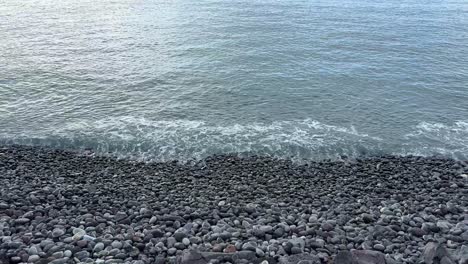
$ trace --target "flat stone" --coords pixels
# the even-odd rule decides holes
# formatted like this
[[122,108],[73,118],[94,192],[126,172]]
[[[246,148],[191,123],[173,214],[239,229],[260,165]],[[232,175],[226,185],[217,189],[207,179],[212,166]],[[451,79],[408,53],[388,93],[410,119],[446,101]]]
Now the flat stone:
[[28,218],[17,218],[19,219],[15,219],[15,224],[25,224],[30,222],[30,219]]

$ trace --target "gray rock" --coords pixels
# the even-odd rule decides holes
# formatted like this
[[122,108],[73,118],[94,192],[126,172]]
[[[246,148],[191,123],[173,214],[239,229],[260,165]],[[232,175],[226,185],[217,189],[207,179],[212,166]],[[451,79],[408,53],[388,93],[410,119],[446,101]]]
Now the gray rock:
[[89,241],[93,241],[97,238],[88,235],[84,235],[83,238],[83,240]]
[[428,243],[427,243],[424,249],[423,254],[424,262],[427,264],[439,263],[442,259],[444,257],[450,257],[449,253],[443,245],[435,242],[430,242]]
[[20,248],[23,244],[24,243],[18,242],[9,242],[7,245],[9,249],[16,249]]
[[304,239],[300,238],[293,238],[288,241],[288,244],[290,244],[292,249],[292,247],[296,247],[300,249],[304,249],[305,247],[305,243]]
[[64,230],[60,228],[55,228],[52,232],[52,237],[57,238],[65,234],[65,230]]
[[169,255],[174,255],[177,251],[177,249],[173,247],[171,249],[170,247],[167,251]]
[[463,244],[458,253],[459,264],[468,264],[468,246]]
[[322,239],[314,239],[316,240],[312,240],[310,243],[310,246],[313,248],[323,248],[325,244],[325,241]]
[[66,264],[69,260],[69,258],[59,258],[61,259],[57,259],[50,262],[49,264]]
[[178,242],[182,242],[183,238],[186,238],[187,237],[187,233],[181,230],[181,229],[177,231],[176,231],[173,236],[176,240]]
[[440,230],[440,229],[436,224],[428,222],[424,222],[426,223],[423,223],[421,229],[425,231],[426,233],[435,232],[439,232]]
[[61,251],[57,251],[56,253],[55,251],[52,255],[53,258],[57,259],[62,258],[64,257],[64,253]]
[[262,249],[258,248],[256,248],[255,252],[258,257],[264,257],[265,255],[264,251]]
[[36,246],[31,246],[28,251],[28,254],[31,255],[37,255],[39,252]]
[[121,253],[116,254],[115,257],[117,259],[123,259],[127,258],[127,254],[121,252]]
[[382,253],[377,251],[367,250],[351,250],[351,253],[357,264],[386,264],[386,262],[385,255]]
[[86,251],[78,251],[80,252],[76,252],[74,255],[74,257],[75,257],[80,260],[82,260],[89,257],[90,255],[90,253]]
[[21,261],[21,257],[15,256],[13,257],[11,257],[11,259],[12,263],[16,263]]
[[94,252],[98,252],[102,251],[105,247],[104,243],[100,242],[96,243],[96,244],[93,249]]
[[224,231],[220,233],[219,237],[225,241],[229,240],[232,236],[232,234],[226,231]]
[[446,256],[445,256],[440,260],[440,264],[455,264],[455,263],[450,257]]
[[180,242],[176,242],[174,245],[175,248],[181,250],[185,249],[185,245],[184,244]]
[[76,245],[82,248],[86,247],[88,243],[88,241],[84,240],[80,240],[76,242]]
[[74,228],[73,231],[73,239],[76,240],[80,240],[85,234],[86,236],[86,231],[82,229],[78,228]]
[[203,258],[203,257],[198,251],[194,250],[184,250],[182,254],[179,259],[180,264],[206,264],[209,262]]
[[103,263],[108,264],[113,264],[124,263],[124,260],[120,259],[108,259]]
[[29,255],[28,262],[32,262],[33,263],[39,260],[41,258],[37,255],[31,255],[30,257]]
[[149,221],[149,224],[153,224],[157,221],[157,217],[156,216],[152,216]]
[[317,256],[306,253],[300,253],[302,254],[298,254],[289,256],[283,256],[279,258],[279,264],[297,264],[301,261],[309,261],[306,263],[316,264],[320,264],[321,262],[319,258]]
[[299,254],[303,252],[303,250],[301,248],[294,246],[290,249],[291,254]]
[[25,224],[31,221],[30,220],[29,218],[19,218],[14,220],[15,224]]
[[340,251],[336,256],[333,263],[336,264],[357,264],[351,252],[346,250],[347,251]]
[[169,237],[166,242],[167,242],[166,244],[168,248],[170,248],[174,246],[177,241],[176,240],[174,237]]
[[364,213],[365,214],[361,214],[363,215],[361,216],[364,222],[367,223],[371,223],[375,221],[374,217],[370,214]]
[[444,220],[439,220],[438,222],[437,220],[436,226],[443,230],[447,231],[448,230],[452,227],[452,223],[451,225],[448,221]]
[[113,241],[111,244],[112,247],[116,249],[121,249],[123,246],[122,242],[118,241]]
[[255,250],[253,251],[248,251],[242,250],[244,251],[239,251],[233,254],[232,256],[232,260],[237,261],[241,260],[245,260],[252,261],[256,259],[256,254]]
[[280,227],[279,227],[275,229],[274,234],[275,237],[278,238],[283,236],[285,232],[284,228]]
[[329,221],[325,222],[321,225],[322,230],[325,231],[332,231],[334,229],[334,225]]
[[381,244],[376,244],[372,247],[375,249],[380,251],[384,251],[385,250],[385,246]]
[[[52,248],[51,246],[47,251],[48,253],[52,254],[59,251],[62,251],[62,246],[60,246],[52,244]],[[44,249],[45,251],[47,247],[44,247]]]
[[427,234],[423,229],[416,227],[412,228],[411,227],[408,231],[413,235],[419,237],[421,237]]
[[65,250],[63,255],[65,256],[63,257],[67,257],[70,258],[72,255],[72,251],[70,250]]
[[273,227],[268,225],[263,225],[265,226],[260,226],[260,228],[259,229],[265,233],[269,233],[273,232]]
[[252,251],[255,252],[256,250],[256,245],[252,242],[247,242],[242,245],[242,250]]
[[152,232],[151,233],[153,237],[157,238],[162,237],[164,236],[164,232],[159,229],[154,229],[150,231]]

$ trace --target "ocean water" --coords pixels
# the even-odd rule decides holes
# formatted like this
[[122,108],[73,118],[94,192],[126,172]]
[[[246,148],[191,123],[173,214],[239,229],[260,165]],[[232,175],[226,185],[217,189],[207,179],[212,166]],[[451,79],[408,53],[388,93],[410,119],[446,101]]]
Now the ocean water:
[[4,0],[0,2],[0,143],[35,145],[74,149],[90,148],[100,153],[112,152],[120,156],[150,160],[197,159],[213,154],[246,153],[303,159],[337,158],[343,155],[355,157],[390,154],[405,155],[439,155],[468,160],[468,2],[464,0],[280,0],[99,0],[28,1]]

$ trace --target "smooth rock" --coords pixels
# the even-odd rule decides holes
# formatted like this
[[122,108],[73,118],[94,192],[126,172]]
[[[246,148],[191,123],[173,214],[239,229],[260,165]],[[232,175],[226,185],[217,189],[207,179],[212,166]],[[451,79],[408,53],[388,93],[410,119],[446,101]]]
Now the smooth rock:
[[31,255],[30,257],[29,255],[28,262],[32,262],[33,263],[39,260],[41,258],[37,255]]
[[357,264],[386,264],[386,262],[385,255],[382,253],[377,251],[367,250],[351,250],[351,253]]

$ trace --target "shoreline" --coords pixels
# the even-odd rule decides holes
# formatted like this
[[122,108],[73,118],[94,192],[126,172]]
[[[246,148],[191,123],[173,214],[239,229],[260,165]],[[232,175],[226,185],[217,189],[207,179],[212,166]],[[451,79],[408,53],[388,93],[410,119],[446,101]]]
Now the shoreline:
[[[359,258],[356,252],[366,252],[389,263],[418,263],[427,255],[423,251],[435,241],[445,248],[455,264],[460,261],[468,243],[468,192],[467,163],[446,158],[407,156],[387,156],[336,161],[312,161],[306,164],[295,164],[289,160],[264,157],[238,157],[230,155],[214,155],[192,165],[173,162],[144,163],[105,156],[88,155],[84,152],[22,146],[0,146],[0,263],[74,263],[79,262],[100,263],[182,263],[187,260],[203,262],[209,258],[239,263],[256,263],[265,260],[272,262],[293,263],[294,257],[314,263],[339,263],[341,258]],[[341,252],[354,252],[352,256]]]

